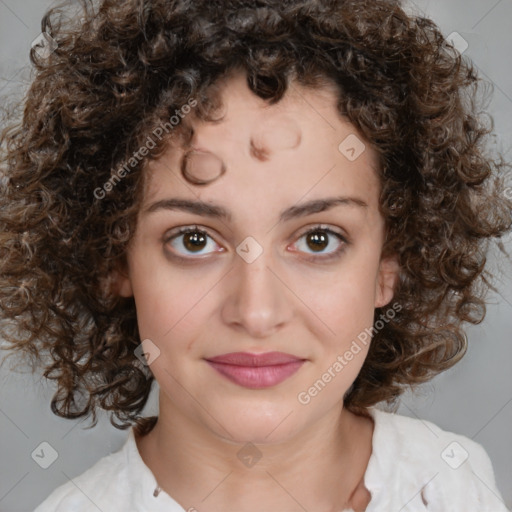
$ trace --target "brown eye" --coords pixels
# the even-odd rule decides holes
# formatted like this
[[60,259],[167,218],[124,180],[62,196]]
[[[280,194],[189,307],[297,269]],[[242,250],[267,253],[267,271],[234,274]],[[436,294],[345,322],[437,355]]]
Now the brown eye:
[[312,261],[318,260],[318,261],[331,259],[340,255],[348,244],[347,239],[339,233],[331,229],[320,226],[316,226],[300,236],[298,242],[294,245],[299,251],[314,256],[311,258],[305,258]]
[[[181,228],[178,232],[169,234],[164,240],[167,248],[171,247],[171,252],[175,253],[180,257],[182,256],[186,258],[189,255],[205,255],[211,252],[221,252],[215,248],[216,245],[212,238],[207,232],[196,227],[190,227]],[[209,248],[214,250],[204,250]]]
[[188,250],[192,251],[196,251],[200,250],[205,246],[206,242],[206,236],[201,232],[193,231],[195,232],[188,232],[184,233],[183,240],[183,246]]
[[315,251],[322,251],[327,247],[329,242],[328,237],[325,232],[319,231],[313,231],[315,232],[310,232],[306,235],[307,239],[307,243],[310,248]]

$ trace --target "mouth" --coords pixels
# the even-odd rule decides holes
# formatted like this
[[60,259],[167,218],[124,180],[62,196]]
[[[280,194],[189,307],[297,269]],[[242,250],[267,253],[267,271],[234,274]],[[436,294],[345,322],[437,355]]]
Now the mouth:
[[279,352],[269,352],[261,354],[257,354],[239,352],[222,355],[206,359],[209,365],[226,378],[240,386],[252,389],[260,389],[275,386],[292,376],[302,365],[306,361],[292,355]]

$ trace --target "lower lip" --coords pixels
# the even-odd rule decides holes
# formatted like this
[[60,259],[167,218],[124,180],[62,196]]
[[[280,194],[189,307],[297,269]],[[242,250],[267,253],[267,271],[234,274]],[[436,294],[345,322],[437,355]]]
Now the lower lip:
[[209,361],[207,361],[214,369],[233,382],[246,388],[257,389],[272,387],[284,381],[296,372],[302,365],[305,361],[299,360],[283,364],[257,367],[239,366]]

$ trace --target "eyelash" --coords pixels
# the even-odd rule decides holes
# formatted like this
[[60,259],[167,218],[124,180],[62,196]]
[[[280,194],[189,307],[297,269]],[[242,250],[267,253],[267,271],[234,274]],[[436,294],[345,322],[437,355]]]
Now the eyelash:
[[[312,233],[319,232],[323,232],[336,237],[341,243],[340,247],[336,250],[328,254],[328,256],[322,255],[312,255],[304,258],[308,261],[315,262],[329,262],[341,256],[349,242],[345,237],[336,231],[322,225],[316,225],[303,233],[297,238],[299,240]],[[175,233],[171,233],[164,237],[163,241],[166,245],[173,240],[178,238],[182,235],[192,233],[200,233],[208,237],[213,239],[208,232],[196,226],[188,226],[181,228]],[[189,261],[203,259],[200,257],[185,257],[177,255],[173,253],[170,257],[183,261]]]

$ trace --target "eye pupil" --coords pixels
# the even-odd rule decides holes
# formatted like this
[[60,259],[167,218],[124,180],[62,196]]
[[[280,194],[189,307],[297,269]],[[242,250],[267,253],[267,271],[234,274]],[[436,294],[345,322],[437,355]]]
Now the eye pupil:
[[328,238],[324,232],[318,231],[317,231],[310,233],[308,236],[308,242],[312,241],[314,246],[310,248],[314,250],[318,250],[320,251],[324,249],[328,244]]
[[183,238],[185,247],[189,250],[193,250],[202,249],[204,246],[206,239],[203,233],[196,231],[190,231],[192,232],[185,233]]

